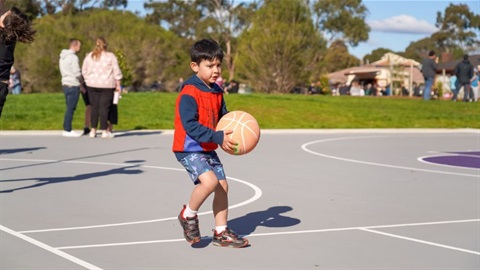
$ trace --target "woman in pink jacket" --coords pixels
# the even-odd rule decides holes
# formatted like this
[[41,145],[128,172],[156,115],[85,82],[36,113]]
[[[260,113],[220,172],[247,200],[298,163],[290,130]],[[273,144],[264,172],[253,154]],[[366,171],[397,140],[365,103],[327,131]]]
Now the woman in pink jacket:
[[96,137],[96,130],[100,119],[100,130],[102,130],[102,138],[114,138],[113,134],[107,130],[108,124],[108,114],[113,101],[114,91],[121,92],[120,81],[122,79],[122,75],[116,56],[111,52],[107,51],[107,47],[108,45],[104,38],[101,37],[96,40],[96,44],[94,50],[88,54],[84,60],[82,67],[82,73],[86,84],[91,105],[91,122],[92,128],[89,135],[92,139]]

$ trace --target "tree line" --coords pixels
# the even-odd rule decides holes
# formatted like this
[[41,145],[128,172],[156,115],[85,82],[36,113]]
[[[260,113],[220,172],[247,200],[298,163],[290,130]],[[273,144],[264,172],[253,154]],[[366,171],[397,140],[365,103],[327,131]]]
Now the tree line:
[[[348,53],[348,44],[355,46],[368,39],[370,29],[365,20],[368,11],[361,0],[263,0],[256,1],[224,0],[169,0],[160,2],[151,0],[144,5],[147,13],[144,17],[124,9],[129,2],[122,0],[4,0],[6,5],[15,5],[26,11],[32,19],[37,30],[36,42],[29,45],[17,44],[15,67],[22,72],[23,92],[61,92],[58,60],[61,49],[67,48],[69,38],[75,37],[83,41],[83,49],[79,54],[80,62],[93,49],[94,41],[99,36],[105,37],[109,44],[109,49],[117,54],[125,76],[124,85],[137,89],[143,89],[155,85],[166,91],[173,91],[180,77],[186,78],[192,74],[189,68],[189,48],[196,39],[207,37],[219,41],[225,51],[223,77],[227,80],[235,80],[250,85],[255,91],[267,93],[288,93],[295,85],[303,85],[307,82],[325,81],[326,73],[361,64],[361,60]],[[480,16],[469,11],[468,6],[451,4],[443,14],[439,12],[437,19],[440,31],[429,38],[410,45],[403,54],[418,60],[425,50],[435,48],[463,51],[477,45],[475,30],[480,28]]]

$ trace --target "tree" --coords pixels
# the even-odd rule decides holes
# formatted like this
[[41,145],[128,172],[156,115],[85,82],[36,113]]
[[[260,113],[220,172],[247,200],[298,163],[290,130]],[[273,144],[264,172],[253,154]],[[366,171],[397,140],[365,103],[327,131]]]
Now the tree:
[[5,7],[8,9],[14,6],[18,7],[21,10],[27,15],[30,20],[33,20],[41,14],[41,10],[40,3],[36,0],[6,0],[5,3]]
[[340,39],[353,46],[357,46],[359,42],[367,41],[368,39],[370,28],[365,22],[365,18],[368,12],[367,8],[363,5],[361,0],[315,0],[313,4],[313,9],[315,17],[315,24],[319,31],[323,32],[330,36],[330,41]]
[[254,16],[252,23],[252,27],[245,31],[240,37],[239,54],[237,63],[238,73],[240,78],[250,83],[256,91],[268,93],[287,93],[295,86],[305,84],[314,72],[319,72],[320,57],[325,49],[325,41],[315,29],[308,6],[305,1],[286,1],[266,0]]
[[224,59],[228,72],[228,80],[230,81],[234,78],[235,66],[234,51],[233,46],[234,40],[234,36],[240,33],[250,25],[251,19],[256,8],[256,4],[254,1],[248,5],[242,2],[236,4],[235,0],[211,0],[205,2],[210,19],[204,20],[205,24],[200,24],[203,28],[198,29],[199,34],[204,33],[205,36],[212,36],[226,47],[226,53]]
[[360,60],[353,56],[348,53],[348,48],[342,40],[335,40],[330,46],[327,50],[325,56],[323,60],[325,67],[326,72],[332,72],[344,69],[350,67],[359,65]]
[[146,16],[146,21],[156,25],[162,25],[166,24],[166,28],[183,38],[192,39],[195,37],[197,24],[203,16],[202,10],[198,8],[197,1],[199,0],[170,0],[163,2],[151,0],[143,6],[148,10],[152,10],[154,11]]
[[436,33],[438,36],[436,40],[441,47],[447,47],[452,49],[456,46],[464,50],[468,50],[468,48],[479,44],[476,31],[480,30],[480,15],[471,12],[466,4],[450,4],[445,10],[444,14],[437,12],[437,19],[436,26],[441,29]]
[[17,44],[15,64],[22,72],[22,82],[24,82],[25,92],[61,92],[60,75],[58,64],[58,59],[61,50],[68,47],[68,39],[74,37],[79,38],[82,42],[83,51],[78,54],[81,62],[87,53],[94,48],[95,39],[101,36],[105,37],[109,45],[108,49],[113,52],[122,52],[122,61],[131,73],[131,85],[135,88],[151,85],[155,81],[160,82],[177,81],[179,76],[188,75],[188,55],[184,47],[178,47],[179,38],[171,32],[165,30],[158,26],[148,24],[143,20],[130,12],[116,11],[101,9],[94,9],[74,15],[64,15],[58,14],[42,17],[36,20],[37,38],[31,45]]
[[[26,0],[29,1],[34,2],[39,6],[40,10],[39,14],[44,15],[50,14],[48,15],[56,14],[57,10],[61,10],[65,14],[74,14],[83,11],[87,9],[98,8],[111,8],[115,9],[122,6],[127,8],[128,0]],[[13,1],[18,2],[19,0],[8,0],[6,1]],[[25,1],[25,0],[20,0],[21,1]]]
[[439,37],[438,32],[431,35],[433,36],[413,42],[406,48],[405,53],[401,56],[419,61],[420,61],[427,56],[429,51],[432,50],[436,52],[439,55],[444,52],[448,52],[452,53],[454,59],[459,59],[465,53],[462,49],[455,45],[450,48],[443,47],[441,42],[437,42],[442,36],[441,34]]
[[170,0],[163,2],[151,0],[144,6],[148,9],[152,9],[154,11],[146,17],[147,21],[159,25],[166,25],[168,29],[174,32],[181,37],[189,39],[193,39],[203,37],[209,37],[218,41],[226,51],[224,59],[228,72],[228,76],[229,80],[233,79],[235,68],[235,49],[233,48],[236,36],[249,26],[250,19],[257,6],[255,1],[247,5],[243,2],[236,0]]
[[378,48],[374,50],[371,53],[364,56],[363,61],[365,63],[371,63],[380,60],[383,55],[390,52],[394,52],[392,50],[384,48]]

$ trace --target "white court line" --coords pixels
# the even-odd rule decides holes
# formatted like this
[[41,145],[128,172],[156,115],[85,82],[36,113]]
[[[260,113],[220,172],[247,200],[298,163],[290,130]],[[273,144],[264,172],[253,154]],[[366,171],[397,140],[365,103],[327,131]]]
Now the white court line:
[[459,251],[473,254],[478,255],[480,255],[480,252],[473,251],[455,247],[436,243],[428,241],[421,240],[409,237],[406,237],[394,234],[382,232],[365,228],[361,228],[360,230],[368,232],[387,236],[415,242],[421,243],[423,244],[435,246],[443,248],[455,250]]
[[[469,219],[467,220],[462,220],[442,221],[434,222],[412,223],[400,224],[386,225],[354,227],[336,228],[313,230],[290,231],[269,233],[262,233],[247,235],[249,238],[253,237],[274,236],[281,235],[306,234],[331,232],[346,231],[359,230],[377,232],[371,229],[418,226],[419,226],[449,224],[475,222],[480,222],[480,219]],[[147,241],[141,241],[129,242],[113,243],[101,244],[85,245],[71,246],[55,247],[60,250],[71,249],[96,248],[101,247],[123,246],[149,244],[167,243],[176,242],[184,242],[185,238],[180,238],[176,239],[155,240]],[[443,245],[411,238],[403,237],[403,239],[422,243],[460,251],[480,255],[479,252]],[[201,239],[208,239],[212,237],[205,237]]]
[[45,244],[30,237],[24,235],[1,225],[0,226],[0,230],[11,235],[21,239],[29,243],[39,247],[43,249],[61,257],[85,268],[93,270],[101,270],[103,269],[99,267],[89,263],[71,255],[64,252],[58,249]]
[[[119,226],[123,226],[139,224],[159,222],[167,221],[171,220],[175,220],[178,218],[176,216],[166,218],[140,221],[117,223],[74,227],[58,228],[35,230],[30,230],[20,231],[20,233],[37,233],[44,232],[61,231],[74,230],[89,229],[109,227]],[[12,161],[33,162],[54,162],[59,163],[82,164],[102,165],[113,166],[135,166],[135,164],[125,163],[113,163],[99,162],[77,161],[46,160],[32,159],[5,159],[1,158],[0,160]],[[228,180],[231,180],[248,186],[254,190],[254,195],[250,198],[242,202],[229,206],[229,209],[237,208],[251,203],[259,199],[263,194],[261,189],[253,184],[249,182],[236,178],[231,177],[227,177]],[[184,169],[165,167],[145,165],[139,165],[139,167],[145,168],[160,169],[178,171],[184,171]],[[213,213],[213,211],[209,211],[203,212],[196,214],[200,216]]]
[[352,139],[376,138],[381,137],[387,137],[385,136],[362,136],[358,137],[349,137],[333,138],[313,141],[303,144],[301,147],[303,150],[311,154],[328,158],[333,159],[355,163],[383,167],[398,169],[408,170],[412,170],[425,172],[442,174],[480,178],[480,175],[449,172],[425,169],[410,167],[392,165],[380,163],[357,160],[345,158],[329,155],[319,153],[311,150],[307,148],[309,145],[331,141],[347,140]]

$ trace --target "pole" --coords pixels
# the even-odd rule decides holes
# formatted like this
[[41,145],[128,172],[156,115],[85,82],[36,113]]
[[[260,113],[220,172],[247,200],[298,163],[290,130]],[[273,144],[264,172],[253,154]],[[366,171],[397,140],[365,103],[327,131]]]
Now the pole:
[[413,95],[413,62],[411,59],[410,64],[410,68],[409,85],[409,96],[412,97]]

